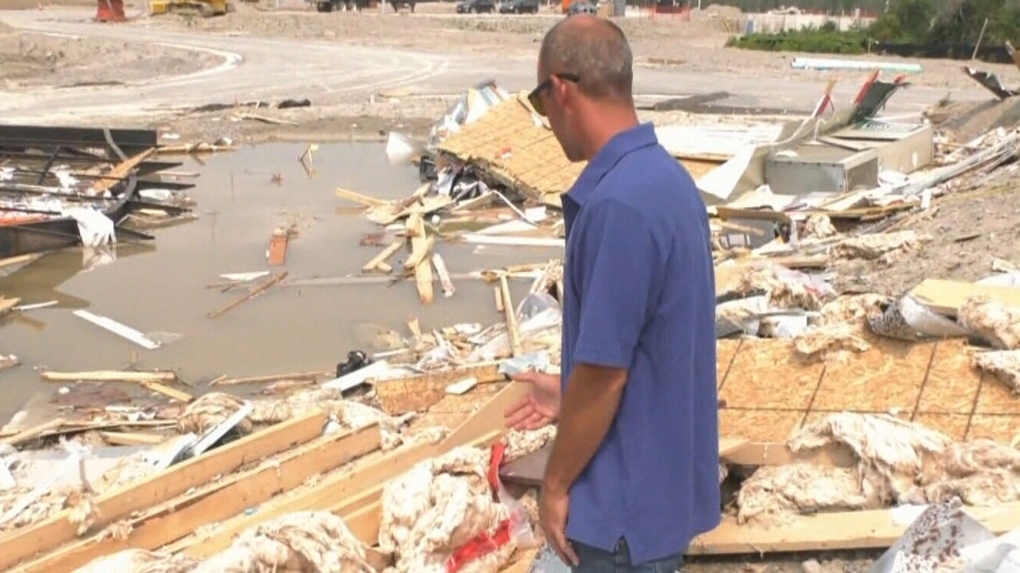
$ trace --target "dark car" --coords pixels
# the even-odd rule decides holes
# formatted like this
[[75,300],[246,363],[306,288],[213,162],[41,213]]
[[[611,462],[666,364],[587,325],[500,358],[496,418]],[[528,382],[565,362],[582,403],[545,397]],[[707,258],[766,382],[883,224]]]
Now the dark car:
[[499,12],[503,14],[521,14],[525,13],[536,14],[539,10],[539,0],[509,0],[502,3],[500,7]]
[[496,7],[493,0],[465,0],[456,4],[456,12],[461,14],[466,13],[491,13],[495,11]]
[[570,4],[567,14],[567,17],[578,14],[588,14],[595,15],[597,14],[597,10],[594,4],[582,0],[578,0]]

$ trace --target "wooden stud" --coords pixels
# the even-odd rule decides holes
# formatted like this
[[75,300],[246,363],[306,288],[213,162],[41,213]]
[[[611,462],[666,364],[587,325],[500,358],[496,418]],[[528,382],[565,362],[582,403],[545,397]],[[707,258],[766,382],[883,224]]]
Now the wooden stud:
[[141,385],[150,390],[164,395],[172,399],[185,403],[190,403],[194,398],[193,396],[187,393],[164,385],[153,381],[142,381]]
[[353,431],[324,436],[290,452],[276,463],[266,464],[253,472],[228,477],[210,489],[203,489],[155,509],[133,520],[130,532],[124,540],[100,534],[62,548],[18,569],[16,573],[58,573],[71,572],[97,558],[130,548],[156,549],[192,533],[200,526],[233,516],[261,503],[280,493],[297,487],[313,476],[338,467],[356,458],[381,448],[381,433],[377,423]]
[[[57,418],[35,426],[26,429],[6,438],[0,439],[0,444],[4,444],[14,446],[39,437],[43,434],[51,430],[56,430],[63,426],[67,421],[63,418]],[[0,551],[2,551],[2,538],[0,538]],[[2,557],[0,557],[0,562],[2,562]]]
[[39,375],[43,380],[53,382],[74,382],[81,381],[104,382],[130,382],[134,383],[149,382],[173,382],[177,380],[176,373],[171,371],[101,371],[79,372],[62,372],[44,371]]
[[501,274],[500,279],[501,299],[513,356],[515,357],[519,356],[523,353],[517,321],[516,314],[510,293],[506,276]]
[[[144,510],[193,488],[207,484],[217,476],[230,473],[249,463],[259,460],[320,436],[328,415],[322,412],[312,413],[284,422],[221,447],[205,455],[183,462],[159,473],[100,495],[92,503],[97,520],[92,527],[102,527],[134,512]],[[6,569],[26,559],[51,550],[78,537],[77,524],[71,521],[71,511],[62,511],[34,525],[8,534],[0,538],[0,570]]]
[[125,160],[116,166],[107,174],[103,178],[98,180],[93,184],[92,189],[93,195],[99,195],[103,193],[126,177],[135,168],[142,162],[157,150],[154,148],[150,148],[132,157]]
[[283,280],[287,277],[289,272],[286,271],[274,277],[265,283],[254,289],[246,295],[219,309],[208,313],[207,318],[216,318],[230,310],[240,305],[248,300],[257,296]]
[[[738,525],[733,517],[726,517],[719,527],[694,539],[686,552],[690,555],[752,554],[855,549],[887,548],[896,542],[911,524],[896,519],[896,509],[880,509],[846,512],[836,512],[794,517],[791,523],[767,528],[753,525]],[[1012,502],[990,507],[965,507],[966,512],[997,536],[1020,528],[1020,503]]]
[[392,271],[392,267],[385,263],[391,257],[406,243],[405,239],[397,239],[376,256],[363,266],[362,271],[369,272],[378,269],[388,272]]
[[99,434],[106,442],[112,445],[134,446],[139,445],[153,445],[160,444],[166,441],[169,437],[161,435],[142,433],[112,432],[108,431],[100,431]]
[[390,202],[366,195],[342,188],[337,188],[335,193],[337,197],[357,203],[367,207],[376,207],[389,205]]

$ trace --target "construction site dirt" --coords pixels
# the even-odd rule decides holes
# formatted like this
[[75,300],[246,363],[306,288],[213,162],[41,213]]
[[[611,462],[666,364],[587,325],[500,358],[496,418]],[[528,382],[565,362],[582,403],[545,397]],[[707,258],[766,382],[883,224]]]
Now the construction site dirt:
[[[533,15],[458,14],[451,2],[423,2],[396,13],[389,7],[327,13],[299,0],[234,1],[226,15],[205,18],[187,9],[156,16],[147,2],[125,2],[126,22],[95,22],[95,0],[0,0],[0,387],[0,572],[45,573],[253,571],[430,573],[455,570],[456,557],[480,551],[462,572],[546,573],[535,514],[536,477],[508,474],[509,461],[540,459],[556,427],[506,433],[501,414],[526,388],[508,380],[514,370],[559,371],[566,230],[560,199],[585,165],[569,161],[529,100],[542,35],[563,16],[554,2]],[[995,95],[958,62],[850,55],[822,70],[794,69],[793,61],[809,55],[724,48],[727,38],[744,30],[743,14],[723,6],[666,15],[631,6],[617,21],[634,48],[635,104],[669,153],[693,175],[708,210],[713,241],[723,524],[693,540],[684,570],[696,573],[893,573],[887,561],[926,557],[904,547],[916,539],[953,543],[961,527],[926,518],[967,515],[967,536],[988,545],[1020,523],[1020,341],[1020,97]],[[1020,56],[1016,66],[970,62],[1010,86],[1020,85]],[[519,530],[506,541],[511,516],[533,527],[535,545]],[[926,561],[920,569],[973,573],[959,564]],[[885,64],[923,69],[918,73],[878,72]],[[964,557],[1006,555],[969,548]]]

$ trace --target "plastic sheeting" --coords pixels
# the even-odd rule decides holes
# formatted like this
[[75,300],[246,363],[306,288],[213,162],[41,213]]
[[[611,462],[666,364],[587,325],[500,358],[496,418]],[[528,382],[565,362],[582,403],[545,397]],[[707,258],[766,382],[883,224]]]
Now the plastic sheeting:
[[955,499],[944,503],[928,506],[913,522],[904,534],[870,569],[869,573],[1014,573],[1020,570],[1020,530],[997,537],[982,524],[966,514],[960,501]]

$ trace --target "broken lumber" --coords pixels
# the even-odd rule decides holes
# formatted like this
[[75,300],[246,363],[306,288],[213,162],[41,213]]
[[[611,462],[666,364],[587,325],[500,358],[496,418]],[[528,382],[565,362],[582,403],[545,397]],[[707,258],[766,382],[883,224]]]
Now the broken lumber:
[[363,272],[371,272],[372,270],[379,269],[388,272],[393,269],[387,265],[385,266],[390,268],[387,271],[383,266],[389,258],[393,256],[406,242],[404,239],[397,239],[376,256],[367,263],[366,263],[362,269]]
[[208,318],[216,318],[232,309],[257,296],[283,280],[288,274],[288,270],[274,277],[265,283],[254,289],[246,295],[223,307],[208,314]]
[[337,188],[335,193],[338,198],[345,199],[362,205],[366,207],[380,207],[389,205],[390,202],[342,188]]
[[377,423],[356,430],[323,436],[286,453],[282,459],[264,463],[254,471],[227,477],[210,488],[200,490],[156,508],[131,521],[131,530],[125,539],[99,534],[48,554],[28,565],[18,569],[18,573],[60,573],[73,571],[96,558],[131,548],[156,549],[191,534],[200,526],[236,515],[277,495],[301,485],[314,476],[333,469],[381,447],[381,433]]
[[[100,495],[92,500],[93,512],[97,519],[91,526],[97,528],[110,524],[134,512],[144,510],[196,487],[207,484],[217,476],[230,473],[249,463],[286,450],[320,436],[327,419],[325,412],[313,412],[247,436],[203,455],[183,462],[156,474]],[[53,550],[78,537],[78,523],[72,520],[72,511],[65,510],[38,523],[0,537],[0,570],[4,570],[38,554]]]
[[334,372],[324,371],[307,372],[250,377],[217,379],[209,383],[210,387],[216,385],[220,386],[246,384],[269,383],[283,381],[316,381],[320,379],[333,376]]
[[426,256],[431,244],[425,235],[424,221],[420,215],[412,215],[408,220],[407,229],[415,231],[411,236],[411,241],[413,253],[422,253],[420,261],[414,267],[415,280],[421,304],[431,304],[434,298],[433,285],[433,278],[431,270],[431,262]]
[[437,450],[433,444],[419,443],[406,447],[401,447],[374,461],[358,465],[349,472],[325,478],[312,488],[288,494],[272,503],[261,506],[258,512],[252,515],[243,515],[221,524],[212,536],[182,548],[183,553],[194,558],[205,558],[229,547],[236,535],[257,524],[289,513],[327,508],[338,500],[355,497],[363,490],[370,490],[383,482],[409,470],[417,463],[436,455]]
[[152,381],[142,381],[140,384],[151,391],[159,393],[172,399],[185,403],[191,402],[194,398],[193,396],[187,393],[164,385],[158,382]]
[[1020,307],[1020,289],[1002,286],[977,284],[950,280],[926,279],[908,293],[936,313],[955,317],[959,309],[963,306],[967,299],[973,296],[985,296],[1006,306]]
[[162,443],[168,439],[167,436],[143,433],[118,432],[100,431],[99,434],[106,442],[112,445],[132,446],[141,445],[154,445]]
[[431,235],[423,242],[415,241],[416,237],[412,238],[412,255],[404,262],[404,267],[409,270],[416,267],[429,260],[429,254],[434,247],[435,239],[435,235]]
[[107,174],[103,178],[96,181],[91,188],[94,195],[100,195],[125,178],[134,169],[142,162],[155,152],[156,148],[150,148],[130,158],[128,158],[117,165]]
[[[0,439],[0,444],[4,444],[14,446],[39,437],[48,431],[57,429],[63,426],[66,421],[64,418],[57,418],[21,431],[7,438]],[[0,549],[2,549],[2,544],[0,544]]]
[[287,513],[328,508],[346,518],[354,512],[370,505],[381,498],[382,486],[388,481],[410,470],[418,463],[462,445],[486,445],[497,439],[506,431],[503,413],[508,406],[525,396],[531,387],[522,383],[511,383],[489,401],[467,421],[439,444],[421,442],[398,448],[375,460],[360,464],[347,473],[325,477],[313,487],[297,491],[261,506],[256,514],[240,516],[220,525],[212,536],[196,543],[172,547],[194,558],[205,558],[230,546],[234,536],[252,526]]
[[52,382],[76,382],[80,381],[103,382],[129,382],[133,383],[152,382],[174,382],[177,378],[176,373],[171,371],[102,371],[66,372],[43,371],[39,376],[44,380]]
[[20,303],[21,299],[19,298],[7,298],[1,295],[0,296],[0,316],[4,315],[15,307]]
[[498,362],[483,363],[435,371],[408,377],[375,381],[374,387],[382,409],[390,415],[398,415],[429,408],[441,400],[445,395],[447,385],[469,377],[476,378],[479,383],[505,381],[506,377],[498,371]]
[[520,335],[516,318],[516,314],[510,293],[506,275],[500,275],[501,302],[505,316],[507,329],[512,351],[512,356],[516,357],[522,354],[522,349]]
[[[912,518],[904,519],[897,509],[881,509],[844,512],[821,513],[809,516],[797,516],[789,523],[766,528],[752,525],[737,525],[735,518],[725,517],[719,527],[694,539],[688,549],[687,555],[756,554],[808,551],[888,548],[900,538],[911,524]],[[1020,528],[1020,502],[998,504],[994,507],[965,507],[965,511],[997,536]]]
[[433,264],[439,276],[445,297],[452,297],[456,290],[443,259],[439,253],[434,253],[432,257]]

